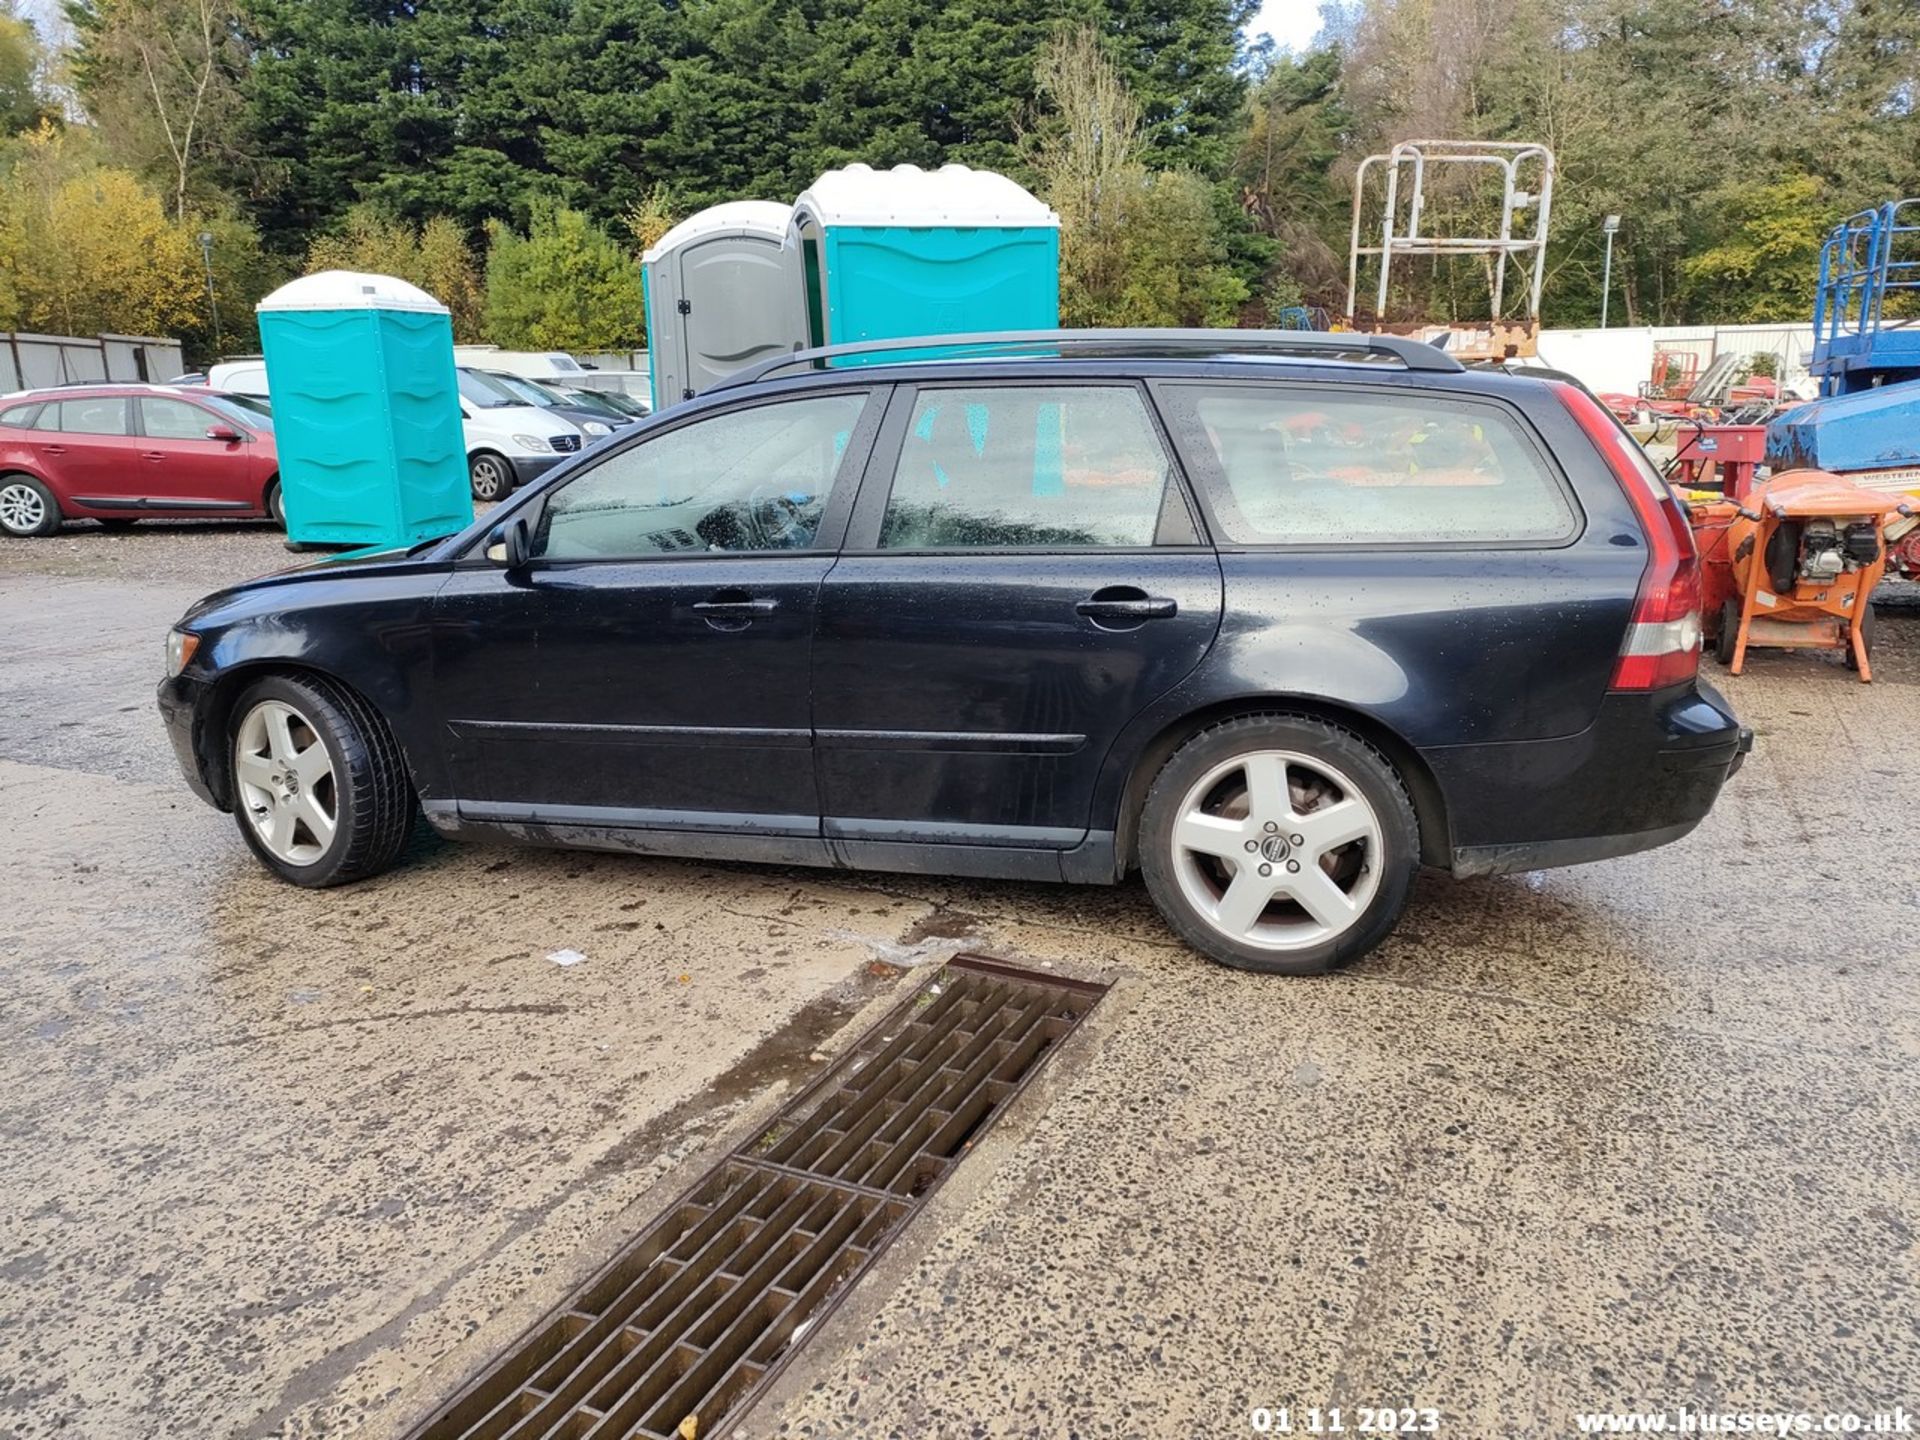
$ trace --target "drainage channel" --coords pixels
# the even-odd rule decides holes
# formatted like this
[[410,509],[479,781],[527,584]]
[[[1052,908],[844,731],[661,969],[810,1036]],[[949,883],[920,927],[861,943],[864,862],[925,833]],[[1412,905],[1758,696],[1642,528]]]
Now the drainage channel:
[[714,1167],[567,1301],[492,1362],[409,1437],[417,1440],[713,1440],[739,1419],[814,1330],[1105,992],[1106,986],[1027,971],[975,956],[961,956],[868,1032],[854,1048],[781,1110],[765,1129]]

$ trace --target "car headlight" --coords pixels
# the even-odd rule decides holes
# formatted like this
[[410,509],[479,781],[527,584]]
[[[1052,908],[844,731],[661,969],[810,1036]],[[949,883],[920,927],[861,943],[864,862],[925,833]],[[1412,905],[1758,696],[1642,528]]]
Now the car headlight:
[[549,448],[548,441],[541,437],[526,435],[516,435],[512,437],[516,443],[527,450],[537,452],[546,452]]
[[166,639],[166,671],[168,678],[178,676],[196,653],[200,637],[192,632],[176,628],[170,631]]
[[587,420],[582,425],[583,432],[590,436],[604,436],[611,433],[611,428],[602,422],[591,420]]

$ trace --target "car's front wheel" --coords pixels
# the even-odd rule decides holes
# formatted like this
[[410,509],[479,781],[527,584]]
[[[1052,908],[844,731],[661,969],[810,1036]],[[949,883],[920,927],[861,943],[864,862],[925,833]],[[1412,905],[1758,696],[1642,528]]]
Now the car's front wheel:
[[233,708],[229,741],[232,807],[243,836],[262,861],[285,880],[317,889],[365,878],[391,866],[400,855],[412,826],[415,804],[397,744],[376,712],[354,692],[317,677],[274,675],[250,685]]
[[502,456],[483,451],[474,454],[470,459],[470,485],[473,499],[484,502],[492,502],[504,499],[514,488],[514,476],[510,465]]
[[1194,736],[1169,759],[1149,790],[1139,833],[1140,864],[1150,894],[1172,930],[1201,953],[1232,967],[1272,973],[1318,974],[1365,954],[1389,934],[1404,908],[1419,858],[1419,828],[1406,788],[1387,758],[1356,733],[1304,715],[1264,714],[1230,720]]
[[35,537],[49,535],[60,529],[61,515],[57,502],[46,486],[32,476],[18,473],[0,476],[0,531],[16,537]]

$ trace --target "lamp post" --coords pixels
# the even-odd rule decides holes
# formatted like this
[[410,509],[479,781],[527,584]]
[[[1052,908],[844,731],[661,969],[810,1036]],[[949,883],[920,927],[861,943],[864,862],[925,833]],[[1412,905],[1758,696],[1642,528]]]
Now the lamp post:
[[1610,291],[1611,260],[1615,235],[1619,228],[1621,219],[1620,214],[1607,214],[1603,221],[1603,232],[1605,236],[1605,257],[1603,267],[1603,283],[1602,306],[1600,324],[1601,328],[1607,328]]
[[210,231],[201,231],[197,237],[202,250],[206,284],[214,340],[215,359],[222,348],[220,327],[211,258],[214,237]]

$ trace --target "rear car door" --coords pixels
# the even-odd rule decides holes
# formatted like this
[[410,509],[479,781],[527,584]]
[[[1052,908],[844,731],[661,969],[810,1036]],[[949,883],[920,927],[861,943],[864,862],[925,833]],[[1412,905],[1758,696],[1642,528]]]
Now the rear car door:
[[[264,486],[252,437],[235,421],[182,398],[143,395],[134,401],[134,417],[144,444],[139,451],[146,493],[159,509],[171,504],[194,510],[258,510],[264,505]],[[211,439],[210,431],[234,438]]]
[[[1217,557],[1202,543],[1171,456],[1141,387],[1128,381],[929,384],[898,390],[865,481],[844,554],[822,588],[813,673],[817,760],[826,836],[848,863],[1059,876],[1060,855],[1089,839],[1092,790],[1116,736],[1133,717],[1191,673],[1211,645],[1221,617],[1221,578]],[[926,845],[958,847],[929,862]]]
[[35,429],[48,432],[42,449],[59,478],[61,492],[82,506],[104,509],[137,508],[143,494],[138,442],[132,436],[129,416],[130,402],[125,395],[72,396],[45,406]]
[[835,477],[858,472],[884,405],[884,393],[862,386],[749,402],[698,414],[606,453],[533,502],[533,562],[518,572],[472,562],[458,567],[436,602],[435,660],[437,700],[450,733],[460,814],[503,823],[707,832],[769,841],[763,857],[823,859],[811,751],[809,670],[817,594],[846,523],[852,497]]

